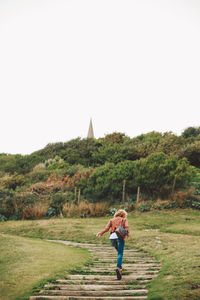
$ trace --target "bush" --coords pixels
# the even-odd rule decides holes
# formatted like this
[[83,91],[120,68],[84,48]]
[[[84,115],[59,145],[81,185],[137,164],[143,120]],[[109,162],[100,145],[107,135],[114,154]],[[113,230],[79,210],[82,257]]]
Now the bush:
[[150,211],[150,205],[147,203],[142,203],[138,208],[137,206],[137,210],[141,212],[145,212]]
[[192,208],[200,210],[200,202],[193,201],[191,204],[191,206]]
[[14,193],[12,190],[6,189],[0,189],[0,214],[4,215],[7,219],[8,218],[12,215],[15,214],[16,206],[15,208]]
[[13,198],[14,198],[14,202],[15,208],[14,212],[9,216],[14,216],[18,219],[25,218],[24,212],[25,212],[27,206],[29,208],[33,206],[38,201],[39,197],[33,193],[16,193]]
[[166,208],[166,207],[169,203],[169,201],[167,200],[162,200],[159,198],[155,201],[151,202],[150,206],[151,206],[152,209],[158,210],[162,210]]
[[178,208],[178,203],[176,201],[172,201],[174,202],[171,202],[166,205],[166,209],[171,209]]
[[109,210],[109,214],[112,216],[114,216],[114,215],[117,211],[117,209],[116,208],[112,208]]
[[165,208],[164,205],[160,204],[161,205],[158,205],[152,208],[159,210],[163,210]]
[[184,204],[183,208],[189,208],[198,209],[199,211],[200,207],[200,200],[194,196],[195,197],[193,197],[189,200],[187,200]]
[[194,195],[200,195],[200,183],[198,184],[196,184],[195,187]]
[[45,214],[45,217],[50,218],[56,216],[56,212],[55,208],[51,207],[49,207]]
[[20,219],[20,217],[18,213],[14,214],[16,215],[10,216],[8,220],[11,221],[16,221]]
[[[28,182],[30,182],[32,184],[42,181],[46,181],[50,175],[50,171],[45,169],[45,168],[37,166],[36,167],[38,168],[34,168],[32,172],[28,173],[26,177]],[[41,163],[40,165],[42,165]]]
[[8,221],[7,220],[7,218],[5,216],[0,214],[0,222]]
[[66,196],[67,195],[62,192],[63,191],[58,191],[58,192],[53,194],[51,197],[50,207],[54,208],[54,209],[56,213],[56,215],[59,215],[63,213],[63,207],[67,200]]

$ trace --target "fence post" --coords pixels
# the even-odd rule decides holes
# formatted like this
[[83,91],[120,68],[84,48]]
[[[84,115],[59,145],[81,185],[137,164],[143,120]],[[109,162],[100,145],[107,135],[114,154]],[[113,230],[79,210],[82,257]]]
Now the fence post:
[[176,179],[177,175],[175,175],[174,178],[172,189],[172,197],[173,197],[176,183]]
[[78,205],[80,202],[80,188],[78,191]]
[[137,193],[137,204],[139,202],[140,194],[140,186],[138,186]]
[[77,192],[77,187],[75,187],[74,192],[74,199],[75,197],[74,202],[76,202]]
[[122,197],[122,201],[124,204],[125,200],[125,192],[126,184],[126,180],[123,180],[123,186]]

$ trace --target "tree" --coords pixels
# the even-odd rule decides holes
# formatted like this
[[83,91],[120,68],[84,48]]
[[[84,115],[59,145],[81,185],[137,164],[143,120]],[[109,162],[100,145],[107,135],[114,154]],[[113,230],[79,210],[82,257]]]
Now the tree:
[[200,168],[200,141],[197,141],[193,143],[186,146],[181,149],[180,154],[179,152],[180,157],[184,157],[187,158],[191,165],[192,165],[196,167]]
[[114,164],[112,163],[106,163],[106,164],[95,169],[94,171],[89,178],[88,181],[87,187],[83,191],[86,196],[94,202],[97,202],[103,200],[104,202],[106,198],[107,200],[110,194],[111,196],[111,191],[112,187],[111,183],[108,177],[110,172],[114,168]]
[[35,155],[23,155],[25,156],[18,154],[14,155],[8,154],[1,154],[0,157],[0,171],[7,173],[13,174],[16,173],[21,174],[25,174],[31,171],[35,165],[36,165],[41,162],[43,162],[43,160],[40,156],[33,154]]
[[182,146],[185,144],[185,141],[183,137],[179,136],[176,135],[171,132],[165,132],[160,140],[157,150],[158,152],[162,152],[168,155],[175,154],[177,154]]
[[142,158],[146,157],[151,154],[157,151],[158,151],[158,146],[162,138],[162,134],[158,132],[153,132],[155,131],[146,134],[143,134],[131,140],[131,143],[136,147],[138,155],[138,158]]
[[85,139],[81,140],[79,137],[78,139],[71,140],[71,141],[65,144],[65,149],[63,149],[60,153],[60,157],[64,159],[67,163],[72,164],[81,164],[87,167],[89,166],[93,166],[93,160],[92,156],[93,152],[96,152],[97,150],[101,145],[97,140],[93,139]]
[[105,137],[105,141],[107,142],[116,143],[123,143],[125,138],[126,137],[124,133],[116,132],[115,132],[111,134],[107,134]]
[[173,156],[167,157],[163,152],[152,154],[146,158],[136,161],[136,165],[134,169],[134,180],[137,186],[140,186],[142,191],[146,194],[151,197],[166,197],[170,195],[174,182],[176,176],[176,184],[175,188],[182,188],[187,187],[191,180],[193,175],[193,172],[191,167],[186,159],[180,159],[176,156],[172,155]]
[[93,152],[92,157],[93,161],[96,166],[105,164],[107,162],[111,162],[115,164],[125,160],[134,160],[138,159],[139,154],[138,153],[137,148],[131,145],[127,145],[115,143],[106,143],[101,146],[101,148],[100,146],[96,152]]
[[200,133],[200,127],[190,127],[186,128],[183,132],[182,135],[184,138],[195,137],[199,135]]

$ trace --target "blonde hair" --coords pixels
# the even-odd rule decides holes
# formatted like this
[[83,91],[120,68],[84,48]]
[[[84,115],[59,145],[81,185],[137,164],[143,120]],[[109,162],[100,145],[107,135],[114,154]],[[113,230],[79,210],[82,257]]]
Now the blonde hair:
[[127,216],[127,212],[125,210],[121,209],[120,209],[115,213],[114,217],[118,217],[119,216],[123,218],[126,218]]

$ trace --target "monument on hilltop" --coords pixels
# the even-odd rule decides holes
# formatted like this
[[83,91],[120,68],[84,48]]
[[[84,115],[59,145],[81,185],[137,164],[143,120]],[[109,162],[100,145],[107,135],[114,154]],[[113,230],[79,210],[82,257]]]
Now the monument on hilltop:
[[87,138],[94,138],[94,134],[92,122],[92,119],[90,119],[90,121],[88,133]]

